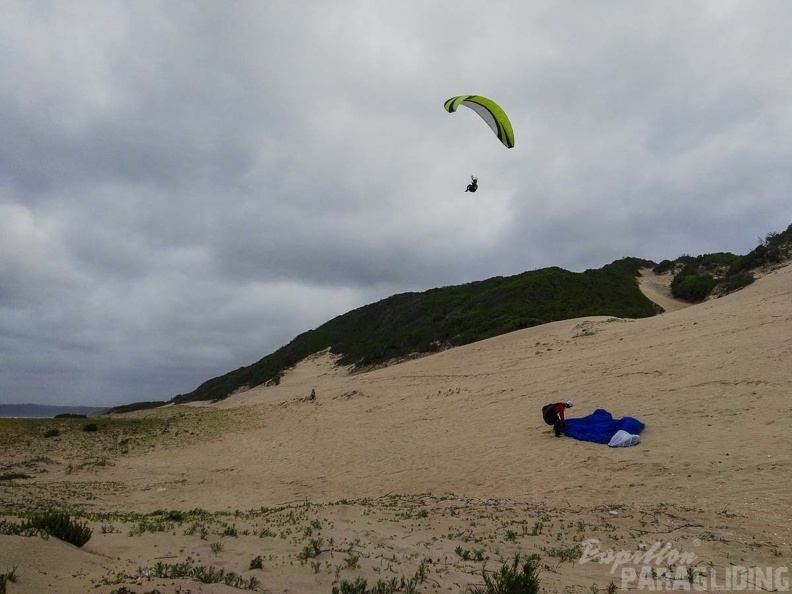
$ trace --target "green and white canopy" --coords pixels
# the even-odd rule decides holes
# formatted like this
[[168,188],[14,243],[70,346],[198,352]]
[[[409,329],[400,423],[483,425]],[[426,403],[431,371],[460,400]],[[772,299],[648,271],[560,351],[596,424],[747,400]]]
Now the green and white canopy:
[[493,101],[482,96],[476,95],[464,95],[451,98],[446,101],[444,105],[445,109],[450,113],[454,113],[461,104],[473,110],[485,121],[503,144],[508,148],[513,148],[515,143],[513,130],[509,120],[502,108]]

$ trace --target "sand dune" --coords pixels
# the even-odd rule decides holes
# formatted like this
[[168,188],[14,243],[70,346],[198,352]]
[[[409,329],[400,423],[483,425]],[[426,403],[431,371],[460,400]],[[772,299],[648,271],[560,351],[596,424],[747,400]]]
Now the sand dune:
[[[53,449],[35,479],[0,485],[4,506],[13,510],[38,500],[96,512],[145,512],[202,508],[216,513],[215,527],[229,522],[275,536],[185,536],[186,524],[160,534],[100,533],[102,520],[92,521],[94,536],[83,549],[65,551],[63,543],[20,537],[0,537],[0,566],[18,566],[20,580],[8,592],[110,592],[122,584],[136,592],[227,592],[239,590],[187,580],[114,581],[106,576],[153,565],[161,556],[175,561],[190,557],[256,578],[267,592],[330,592],[333,583],[361,575],[373,580],[413,574],[428,557],[428,578],[417,591],[459,591],[482,580],[473,573],[483,563],[462,559],[456,548],[482,551],[491,569],[517,551],[542,555],[544,585],[550,591],[583,591],[620,581],[607,564],[560,562],[555,554],[595,537],[606,546],[635,551],[661,539],[696,554],[711,567],[779,565],[792,557],[789,535],[792,524],[792,400],[792,265],[776,269],[736,294],[688,307],[670,297],[666,278],[643,271],[641,289],[666,312],[642,321],[600,317],[555,322],[358,375],[337,367],[328,352],[309,358],[287,373],[279,386],[254,388],[203,408],[173,407],[217,420],[213,428],[179,443],[113,456],[109,463],[66,472],[65,456],[80,455]],[[619,449],[552,436],[539,414],[543,403],[573,398],[572,416],[583,416],[598,408],[641,419],[647,425],[638,447]],[[325,549],[315,558],[299,558],[301,550],[321,533]],[[0,462],[9,467],[29,454],[21,449],[0,452]],[[222,515],[286,505],[287,509],[262,516]],[[268,520],[300,515],[289,534]],[[341,549],[351,543],[361,558],[351,567]],[[264,570],[247,570],[253,556],[264,555]],[[127,533],[135,522],[103,520]],[[210,540],[224,542],[219,555],[209,551]],[[305,398],[313,387],[318,395],[313,403]],[[544,529],[537,535],[530,534],[539,521]]]

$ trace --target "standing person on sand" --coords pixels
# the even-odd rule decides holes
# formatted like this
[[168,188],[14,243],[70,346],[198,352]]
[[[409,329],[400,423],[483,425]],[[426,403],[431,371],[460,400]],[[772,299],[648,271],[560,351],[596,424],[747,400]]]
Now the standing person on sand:
[[560,437],[566,430],[564,413],[566,409],[572,407],[573,403],[570,399],[565,402],[560,402],[547,404],[542,409],[543,418],[546,423],[553,426],[556,437]]
[[311,401],[315,400],[316,396],[315,394],[315,390],[313,388],[309,396],[309,400]]

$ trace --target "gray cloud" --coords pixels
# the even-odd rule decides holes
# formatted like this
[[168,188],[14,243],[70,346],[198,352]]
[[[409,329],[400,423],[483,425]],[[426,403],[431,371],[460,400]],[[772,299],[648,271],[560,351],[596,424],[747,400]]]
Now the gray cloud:
[[[766,232],[784,229],[792,220],[789,159],[792,152],[792,71],[788,30],[792,7],[782,2],[614,3],[492,1],[483,16],[479,4],[422,2],[382,3],[347,0],[332,2],[27,2],[5,2],[0,29],[0,333],[0,402],[108,404],[173,397],[218,374],[254,361],[335,315],[398,292],[448,285],[554,265],[582,271],[627,255],[656,259],[724,250],[747,253]],[[462,93],[484,93],[501,103],[515,124],[516,148],[507,151],[472,112],[444,113],[443,100]],[[474,195],[463,192],[469,174],[478,175],[482,189]]]

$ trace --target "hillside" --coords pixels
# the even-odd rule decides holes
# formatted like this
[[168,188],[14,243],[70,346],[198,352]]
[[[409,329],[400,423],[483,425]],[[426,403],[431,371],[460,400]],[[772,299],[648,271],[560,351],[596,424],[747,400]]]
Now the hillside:
[[367,368],[412,355],[433,352],[478,341],[509,332],[564,319],[601,315],[635,318],[649,317],[657,313],[657,308],[638,290],[639,269],[655,263],[634,258],[625,258],[599,269],[576,273],[554,267],[417,293],[399,294],[341,315],[315,329],[299,335],[288,344],[253,364],[207,381],[192,392],[174,397],[173,403],[222,399],[237,390],[265,384],[277,384],[283,372],[308,356],[327,349],[338,358],[338,364],[363,368]]
[[[792,256],[792,228],[791,224],[785,231],[768,233],[748,255],[740,256],[726,252],[693,256],[686,255],[659,263],[628,257],[599,268],[576,273],[553,267],[461,285],[434,289],[423,292],[398,294],[343,314],[314,329],[299,335],[289,343],[251,365],[242,367],[206,381],[191,392],[175,396],[169,402],[175,404],[222,400],[237,391],[264,385],[277,385],[284,372],[309,356],[327,350],[335,356],[338,364],[359,369],[369,369],[416,355],[422,355],[475,342],[517,330],[560,320],[589,316],[605,315],[635,319],[653,316],[663,309],[639,291],[637,279],[640,269],[651,266],[657,274],[671,273],[671,296],[690,303],[698,303],[710,297],[722,296],[747,286],[756,279],[752,270],[786,261]],[[162,406],[168,402],[144,402],[115,407],[109,412],[120,413]]]

